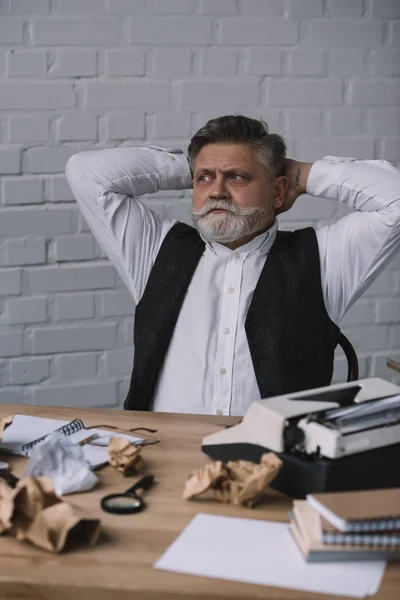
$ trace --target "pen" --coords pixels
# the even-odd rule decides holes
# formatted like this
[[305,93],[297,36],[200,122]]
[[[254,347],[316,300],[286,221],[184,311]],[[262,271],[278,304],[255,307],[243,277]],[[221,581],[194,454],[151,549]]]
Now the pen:
[[400,363],[397,362],[392,359],[388,358],[387,361],[387,366],[392,369],[397,371],[400,372]]

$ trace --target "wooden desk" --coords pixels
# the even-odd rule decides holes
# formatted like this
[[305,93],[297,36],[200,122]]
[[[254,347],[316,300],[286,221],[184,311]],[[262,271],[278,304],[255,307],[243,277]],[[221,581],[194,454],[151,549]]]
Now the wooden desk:
[[[207,501],[189,502],[182,500],[183,485],[189,472],[205,463],[208,459],[200,451],[202,437],[219,429],[218,424],[235,422],[235,418],[155,413],[0,405],[0,416],[16,413],[63,419],[71,419],[79,416],[88,424],[106,423],[126,427],[145,426],[158,428],[162,440],[161,444],[144,448],[143,452],[148,471],[155,475],[159,483],[146,494],[147,510],[132,516],[111,515],[100,510],[99,501],[103,494],[126,490],[133,479],[123,477],[110,466],[99,472],[100,486],[87,493],[69,496],[68,501],[81,506],[102,520],[102,539],[95,547],[81,549],[57,556],[5,536],[0,537],[0,598],[10,600],[129,600],[138,599],[142,600],[217,599],[252,599],[299,600],[337,598],[304,592],[225,581],[153,570],[152,565],[195,515],[200,512],[283,521],[288,521],[287,512],[291,504],[290,499],[272,490],[261,505],[254,509],[237,508]],[[374,600],[397,600],[400,596],[400,565],[392,564],[387,567],[383,582]],[[26,459],[14,456],[10,461],[17,476],[22,473]]]

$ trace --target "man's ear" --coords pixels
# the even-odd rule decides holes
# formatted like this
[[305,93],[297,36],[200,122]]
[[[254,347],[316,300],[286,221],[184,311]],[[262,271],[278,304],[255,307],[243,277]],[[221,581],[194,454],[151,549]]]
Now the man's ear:
[[287,176],[279,176],[275,178],[273,185],[274,185],[273,195],[274,193],[273,200],[273,205],[275,209],[280,209],[282,206],[289,186],[289,182]]

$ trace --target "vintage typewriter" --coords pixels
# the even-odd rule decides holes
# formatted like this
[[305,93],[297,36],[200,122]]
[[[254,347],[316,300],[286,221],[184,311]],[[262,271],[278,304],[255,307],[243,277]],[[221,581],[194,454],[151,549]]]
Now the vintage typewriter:
[[371,378],[274,397],[252,403],[240,424],[222,430],[203,439],[202,450],[214,459],[227,460],[245,459],[257,462],[265,451],[275,451],[284,462],[284,467],[272,485],[278,489],[294,497],[304,497],[307,493],[356,489],[371,489],[400,486],[400,387],[379,378]]

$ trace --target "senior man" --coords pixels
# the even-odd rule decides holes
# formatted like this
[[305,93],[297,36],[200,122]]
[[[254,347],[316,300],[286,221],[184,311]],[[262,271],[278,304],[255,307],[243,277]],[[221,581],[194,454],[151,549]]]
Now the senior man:
[[[67,178],[87,223],[123,279],[135,302],[134,361],[130,389],[124,406],[128,409],[233,415],[243,415],[252,400],[330,384],[334,354],[343,315],[363,293],[398,250],[400,242],[400,172],[386,161],[358,161],[354,159],[327,157],[312,164],[287,159],[285,143],[279,135],[269,133],[266,123],[246,117],[229,115],[208,121],[191,139],[187,159],[180,149],[122,148],[80,153],[72,157],[67,164]],[[280,232],[276,215],[290,209],[298,196],[305,193],[345,204],[356,211],[316,230],[310,227],[291,232]],[[193,187],[193,227],[155,214],[139,200],[140,196],[162,190],[179,190]]]

